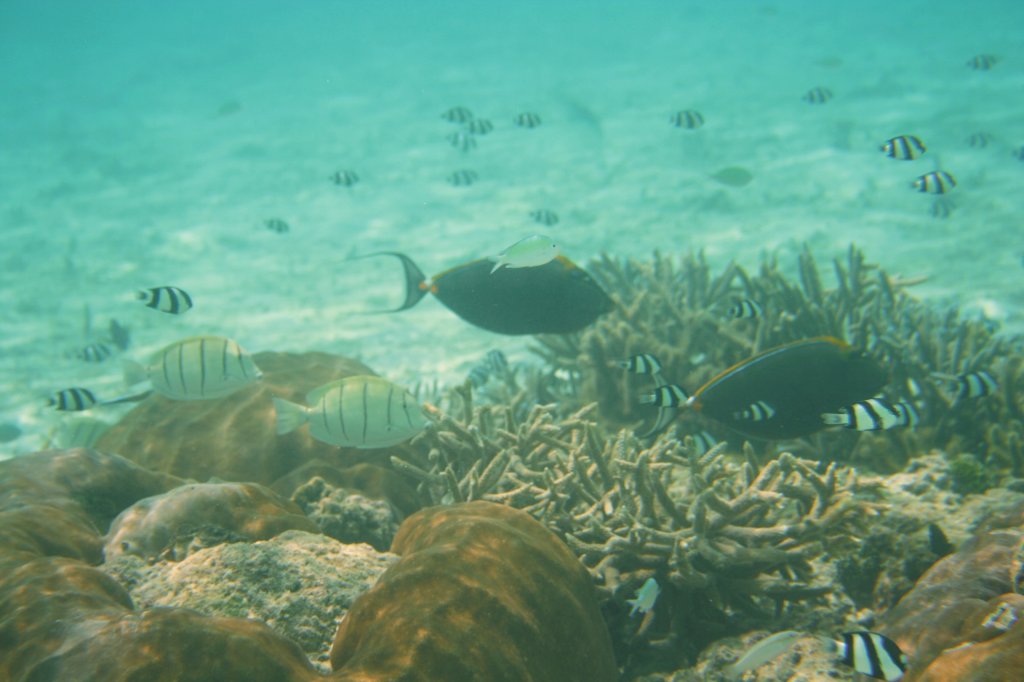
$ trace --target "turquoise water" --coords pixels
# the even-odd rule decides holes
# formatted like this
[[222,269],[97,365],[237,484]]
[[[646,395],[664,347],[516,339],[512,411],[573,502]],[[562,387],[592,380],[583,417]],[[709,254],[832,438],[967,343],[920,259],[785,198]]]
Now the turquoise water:
[[[322,350],[357,355],[398,381],[451,380],[491,346],[524,355],[525,343],[475,330],[432,301],[400,316],[359,316],[400,297],[395,273],[348,257],[387,248],[413,253],[427,274],[500,249],[542,228],[581,263],[603,251],[642,258],[654,251],[705,249],[716,264],[734,258],[750,266],[766,251],[786,262],[805,240],[824,258],[854,242],[888,270],[929,278],[918,294],[960,304],[1020,329],[1022,162],[1011,154],[1024,143],[1024,84],[1019,35],[1024,6],[1016,2],[737,2],[519,2],[276,3],[272,2],[7,2],[0,6],[0,224],[4,237],[0,282],[2,414],[31,436],[3,446],[25,451],[38,447],[39,401],[57,388],[89,382],[114,391],[119,372],[64,359],[111,317],[132,327],[136,354],[163,346],[170,336],[223,332],[253,349]],[[158,319],[130,300],[133,289],[175,283],[196,296],[197,308],[182,319]],[[931,216],[931,199],[909,189],[912,178],[941,166],[956,175],[955,208],[946,220]],[[460,104],[496,127],[465,155],[444,139],[455,129],[440,114]],[[886,159],[877,149],[882,140],[906,132],[924,139],[930,154],[911,163]],[[743,188],[723,185],[708,176],[730,165],[747,168],[754,180]],[[707,124],[693,132],[672,127],[668,116],[682,109],[700,110]],[[475,170],[480,180],[471,187],[452,187],[444,178],[461,167]],[[557,210],[561,222],[544,229],[527,218],[536,207]],[[334,186],[327,177],[344,168],[357,171],[361,181],[352,188]],[[986,52],[1001,58],[991,71],[970,70],[965,61]],[[824,105],[811,105],[800,98],[819,84],[836,95]],[[537,112],[544,124],[529,131],[511,123],[519,112]],[[280,236],[262,227],[273,216],[287,220],[292,230]],[[987,148],[971,148],[966,138],[979,131],[993,136]]]

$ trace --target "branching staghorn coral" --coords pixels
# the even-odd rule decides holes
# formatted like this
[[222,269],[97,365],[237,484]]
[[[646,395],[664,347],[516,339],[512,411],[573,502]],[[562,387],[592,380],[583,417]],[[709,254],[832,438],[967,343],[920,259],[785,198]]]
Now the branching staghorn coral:
[[[818,455],[859,458],[869,452],[874,464],[883,469],[900,468],[910,455],[932,448],[969,450],[1000,468],[1023,476],[1024,371],[1021,364],[1022,339],[1000,336],[991,321],[964,319],[955,307],[942,311],[909,295],[906,288],[922,280],[897,277],[866,261],[862,252],[851,245],[844,259],[833,260],[834,283],[828,288],[810,251],[805,247],[797,262],[798,284],[785,276],[774,259],[765,260],[755,276],[733,263],[715,277],[701,253],[675,259],[656,253],[649,263],[603,257],[589,267],[618,305],[581,334],[537,337],[539,344],[533,350],[549,365],[581,374],[580,404],[597,400],[602,418],[623,425],[653,418],[653,409],[638,404],[637,395],[649,389],[648,378],[621,371],[614,362],[642,352],[651,352],[661,360],[666,378],[693,391],[723,369],[762,350],[797,339],[823,335],[838,336],[873,355],[891,370],[890,399],[915,399],[924,415],[920,429],[854,436],[840,431],[820,434],[809,447]],[[986,369],[1000,382],[1001,391],[982,400],[953,401],[948,386],[934,374],[953,376]],[[741,299],[755,300],[763,310],[759,318],[734,320],[726,314],[728,306]],[[705,421],[684,431],[708,428],[719,438],[730,434]]]
[[[830,588],[814,581],[811,561],[828,546],[849,546],[855,530],[872,510],[872,504],[854,496],[860,486],[852,470],[832,464],[827,467],[786,453],[762,465],[751,448],[745,448],[739,464],[724,454],[722,444],[701,455],[690,438],[682,441],[667,433],[646,446],[625,428],[609,436],[593,419],[597,405],[587,406],[560,420],[551,406],[535,406],[526,419],[517,422],[509,406],[472,406],[469,386],[454,391],[450,414],[430,407],[437,421],[435,428],[414,440],[408,458],[391,458],[396,469],[418,480],[437,503],[484,499],[524,509],[560,535],[595,577],[622,656],[629,660],[631,647],[657,648],[675,664],[697,653],[703,645],[729,629],[729,618],[742,612],[746,620],[767,616],[786,602],[821,596]],[[640,619],[630,620],[625,602],[649,577],[655,577],[663,589],[655,613],[637,634]]]

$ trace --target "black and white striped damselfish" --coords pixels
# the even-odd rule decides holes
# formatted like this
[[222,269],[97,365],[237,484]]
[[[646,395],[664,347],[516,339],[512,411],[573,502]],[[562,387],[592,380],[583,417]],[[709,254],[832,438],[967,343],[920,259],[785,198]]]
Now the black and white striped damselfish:
[[750,299],[743,299],[738,301],[727,310],[727,317],[734,319],[748,319],[759,318],[763,313],[763,307],[757,302]]
[[80,360],[91,363],[101,363],[108,359],[114,352],[112,348],[107,344],[103,342],[93,342],[75,351],[74,356]]
[[52,406],[55,410],[72,412],[86,410],[97,404],[98,401],[94,393],[89,389],[77,387],[71,387],[56,392],[47,400],[47,405]]
[[657,375],[662,372],[662,364],[653,354],[647,353],[632,355],[630,358],[616,362],[616,366],[629,372],[637,374]]
[[514,122],[518,127],[529,128],[535,128],[540,126],[542,122],[541,118],[538,114],[531,112],[525,112],[515,115]]
[[822,420],[826,425],[839,426],[853,430],[866,431],[885,430],[897,427],[913,427],[920,421],[917,411],[911,403],[901,401],[894,403],[881,398],[873,398],[868,400],[857,402],[843,408],[839,412],[822,414]]
[[176,315],[185,313],[193,307],[192,297],[184,290],[175,286],[160,286],[137,291],[136,299],[142,301],[146,307],[166,313]]
[[694,130],[704,126],[704,117],[700,112],[693,110],[683,110],[673,114],[670,118],[670,123],[676,127],[685,129]]
[[966,62],[967,66],[972,69],[985,71],[990,70],[1000,61],[997,56],[989,54],[980,54],[973,57]]
[[872,678],[893,682],[902,679],[907,667],[907,657],[894,641],[876,632],[864,631],[842,633],[842,640],[833,642],[842,663],[851,667],[857,672]]
[[473,120],[473,113],[467,108],[463,106],[455,106],[442,113],[441,118],[452,123],[466,123]]
[[881,146],[881,150],[887,157],[899,160],[913,160],[918,158],[927,151],[923,142],[917,137],[913,135],[901,135],[889,139]]
[[529,216],[533,221],[546,226],[551,226],[557,224],[559,221],[559,217],[557,213],[549,209],[537,209],[529,212]]
[[428,426],[429,420],[419,403],[407,390],[382,378],[368,375],[357,375],[326,384],[309,393],[306,400],[308,407],[277,398],[273,400],[277,415],[277,434],[281,435],[289,433],[308,421],[311,434],[316,439],[332,445],[368,449],[385,447],[407,441]]
[[493,125],[491,121],[486,119],[474,119],[469,121],[465,122],[464,127],[465,131],[473,135],[483,136],[489,134],[493,129]]
[[147,366],[133,361],[124,361],[125,384],[133,385],[148,379],[157,393],[173,400],[206,400],[223,398],[261,379],[262,373],[255,364],[251,355],[232,339],[216,336],[201,336],[184,339],[173,343],[156,353]]
[[652,393],[645,394],[640,396],[639,401],[642,404],[647,404],[662,408],[680,408],[688,403],[689,397],[685,390],[681,387],[675,384],[665,384],[657,387]]
[[360,181],[360,177],[355,171],[349,170],[340,170],[328,177],[335,185],[347,187],[352,187]]
[[958,375],[953,375],[941,373],[932,373],[934,377],[949,384],[952,388],[954,402],[984,397],[994,394],[998,389],[998,383],[988,371],[980,370]]
[[935,170],[919,177],[913,181],[912,187],[921,193],[940,194],[944,194],[949,192],[956,187],[957,183],[955,179],[950,173],[940,170]]
[[270,231],[280,234],[284,234],[290,232],[290,225],[284,220],[280,218],[271,218],[264,221],[264,226]]
[[477,142],[473,134],[465,131],[457,131],[448,135],[446,139],[455,148],[465,153],[470,151],[476,148]]
[[446,179],[449,184],[456,187],[463,187],[473,185],[478,179],[478,174],[474,171],[470,169],[461,169],[449,174]]
[[823,104],[829,101],[834,96],[831,90],[822,86],[816,86],[808,91],[803,97],[802,99],[811,104]]

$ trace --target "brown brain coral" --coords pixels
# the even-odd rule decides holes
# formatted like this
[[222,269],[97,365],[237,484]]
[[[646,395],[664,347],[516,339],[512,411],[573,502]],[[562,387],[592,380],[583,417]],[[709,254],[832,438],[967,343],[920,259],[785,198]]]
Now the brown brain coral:
[[422,510],[404,522],[391,549],[402,556],[370,592],[357,600],[339,629],[332,650],[333,679],[366,682],[374,680],[533,680],[537,682],[598,682],[618,679],[609,636],[600,614],[590,577],[569,550],[547,529],[522,512],[484,501]]

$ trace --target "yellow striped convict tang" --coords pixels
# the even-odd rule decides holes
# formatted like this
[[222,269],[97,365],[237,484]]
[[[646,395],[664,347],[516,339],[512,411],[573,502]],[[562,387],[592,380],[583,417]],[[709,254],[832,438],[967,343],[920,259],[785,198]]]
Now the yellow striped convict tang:
[[228,338],[216,336],[198,336],[184,339],[171,344],[155,354],[148,367],[132,361],[125,361],[125,383],[132,385],[148,379],[157,393],[174,400],[205,400],[222,398],[261,379],[262,373],[255,364],[251,355],[236,342]]
[[421,406],[407,390],[382,378],[368,375],[357,375],[329,383],[314,390],[307,395],[308,407],[277,398],[273,400],[277,413],[277,434],[281,435],[294,431],[307,421],[310,425],[310,434],[316,439],[332,445],[369,449],[395,445],[411,438],[424,429],[430,421]]

